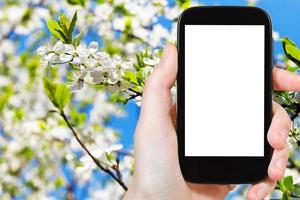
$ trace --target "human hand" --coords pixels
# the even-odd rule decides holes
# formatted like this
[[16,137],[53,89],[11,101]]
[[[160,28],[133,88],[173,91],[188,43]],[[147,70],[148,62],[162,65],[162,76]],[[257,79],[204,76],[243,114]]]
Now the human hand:
[[[132,182],[124,198],[129,200],[136,199],[153,199],[157,200],[162,199],[222,199],[235,187],[232,185],[196,184],[190,183],[185,181],[180,170],[178,154],[177,139],[175,127],[176,125],[176,108],[172,100],[170,90],[176,80],[177,68],[177,50],[175,46],[170,44],[165,48],[160,62],[147,80],[143,95],[140,117],[136,128],[134,141],[135,155],[135,170]],[[273,101],[273,117],[271,125],[268,132],[268,140],[270,144],[274,149],[273,155],[268,170],[268,177],[262,182],[252,185],[248,191],[248,199],[262,199],[273,191],[277,180],[283,179],[288,157],[287,138],[291,123],[289,117],[283,108]],[[273,74],[274,88],[278,90],[294,90],[300,88],[300,80],[297,76],[280,69],[274,69]]]

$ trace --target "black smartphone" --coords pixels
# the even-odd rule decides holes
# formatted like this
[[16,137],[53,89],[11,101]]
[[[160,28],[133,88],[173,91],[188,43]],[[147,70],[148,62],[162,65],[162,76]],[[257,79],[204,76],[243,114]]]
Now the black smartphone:
[[270,16],[261,8],[249,7],[214,6],[210,7],[202,6],[189,8],[183,12],[179,19],[178,26],[178,61],[179,65],[177,79],[177,130],[180,166],[184,177],[187,181],[198,183],[209,183],[230,184],[251,183],[259,181],[265,178],[272,153],[272,149],[267,140],[267,132],[271,122],[272,112],[272,34]]

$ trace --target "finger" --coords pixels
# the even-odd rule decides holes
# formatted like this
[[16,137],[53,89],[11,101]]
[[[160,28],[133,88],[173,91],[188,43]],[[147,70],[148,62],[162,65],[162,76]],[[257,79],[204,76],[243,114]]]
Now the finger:
[[273,116],[272,120],[268,133],[267,137],[270,145],[275,149],[283,149],[286,145],[289,132],[291,125],[291,121],[287,113],[280,105],[275,102],[273,102]]
[[163,123],[167,123],[166,120],[171,120],[170,115],[172,104],[171,94],[170,90],[174,83],[176,79],[177,69],[177,50],[175,46],[169,43],[164,50],[160,63],[156,66],[154,70],[147,80],[145,86],[143,94],[143,100],[142,102],[140,120],[146,120],[151,123],[156,123],[160,121]]
[[160,180],[168,181],[164,185],[173,185],[176,183],[180,182],[184,183],[179,164],[176,132],[172,122],[171,114],[172,108],[172,96],[170,90],[176,80],[177,68],[177,48],[173,45],[167,45],[162,55],[161,60],[147,80],[143,93],[141,111],[138,123],[136,128],[134,137],[135,159],[135,165],[134,180],[137,184],[142,183],[147,186],[147,190],[153,188],[157,188],[158,181],[157,177],[161,177]]
[[292,91],[296,91],[300,90],[300,75],[298,75],[288,71],[274,67],[273,70],[273,86],[275,90],[281,90]]
[[273,191],[276,185],[276,182],[271,180],[272,179],[268,178],[262,182],[259,183],[251,186],[248,191],[248,193],[247,195],[249,200],[259,200],[263,199],[269,194]]
[[177,110],[176,103],[174,102],[172,103],[171,112],[170,113],[173,125],[176,129],[177,126]]
[[279,150],[274,150],[271,162],[270,163],[268,170],[268,175],[270,179],[274,181],[281,180],[284,176],[286,168],[288,161],[288,148],[287,143],[284,148],[285,149]]

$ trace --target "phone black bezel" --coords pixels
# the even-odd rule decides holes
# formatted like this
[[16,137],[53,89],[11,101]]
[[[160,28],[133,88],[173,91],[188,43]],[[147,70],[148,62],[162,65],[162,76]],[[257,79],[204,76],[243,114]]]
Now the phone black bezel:
[[[272,114],[272,67],[273,63],[272,54],[273,49],[272,40],[272,29],[270,17],[265,11],[259,8],[253,7],[219,6],[202,6],[190,8],[184,11],[179,18],[178,23],[178,63],[179,65],[177,77],[177,126],[178,148],[180,164],[181,170],[185,179],[190,182],[199,183],[209,183],[230,184],[251,183],[259,181],[263,179],[267,176],[267,170],[272,154],[272,149],[267,140],[267,133],[271,122]],[[184,152],[185,148],[184,136],[185,110],[185,78],[184,61],[185,57],[184,34],[184,25],[195,25],[265,25],[265,67],[264,71],[265,75],[264,92],[265,92],[264,103],[264,157],[186,157]],[[255,77],[252,78],[255,82]]]

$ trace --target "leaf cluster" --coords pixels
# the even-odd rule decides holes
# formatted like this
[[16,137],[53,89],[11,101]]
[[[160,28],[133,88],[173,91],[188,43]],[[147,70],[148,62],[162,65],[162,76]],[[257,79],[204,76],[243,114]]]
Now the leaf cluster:
[[58,21],[51,19],[47,21],[47,26],[52,35],[59,40],[67,44],[73,44],[75,47],[78,46],[82,37],[83,33],[81,33],[77,34],[73,39],[73,32],[74,32],[77,20],[77,11],[76,11],[71,20],[65,15],[61,13],[59,13]]
[[43,80],[44,89],[46,94],[54,106],[60,110],[61,111],[63,110],[66,105],[70,102],[71,97],[71,93],[66,85],[62,83],[55,83],[53,82],[49,79],[45,77]]

